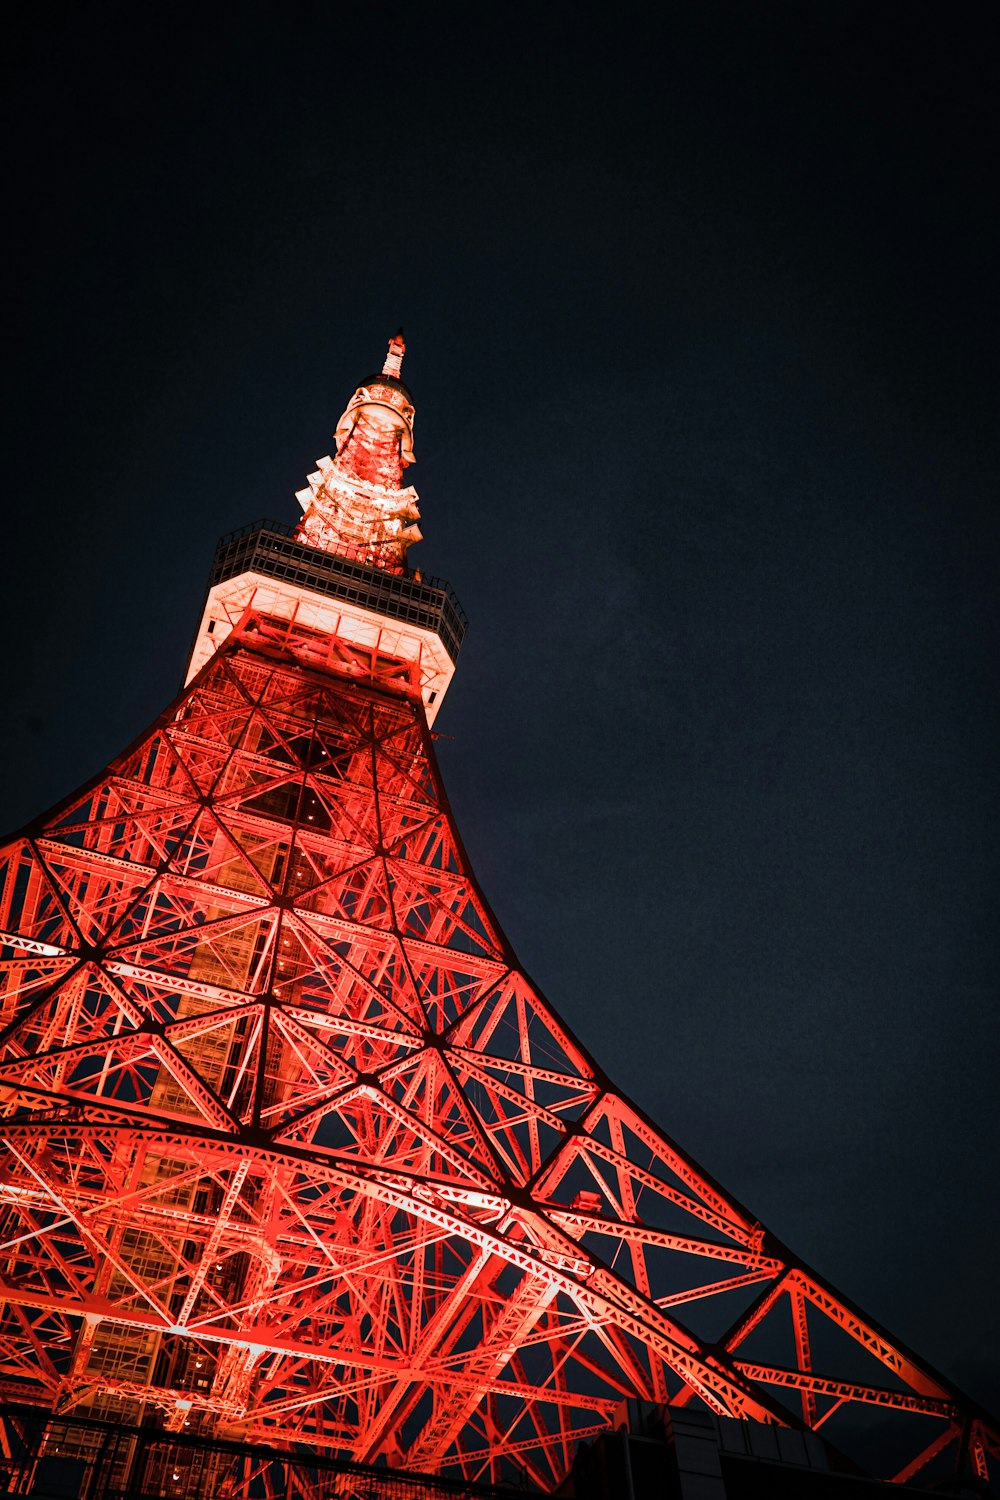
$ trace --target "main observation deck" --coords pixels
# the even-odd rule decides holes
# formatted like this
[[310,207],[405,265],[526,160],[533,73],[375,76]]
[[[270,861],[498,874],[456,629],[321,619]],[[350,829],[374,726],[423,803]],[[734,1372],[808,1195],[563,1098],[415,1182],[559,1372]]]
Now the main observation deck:
[[301,543],[288,523],[261,519],[221,538],[211,568],[205,607],[192,652],[187,681],[203,666],[250,605],[273,617],[296,621],[420,665],[422,693],[429,723],[434,717],[455,669],[468,621],[457,597],[447,581],[419,574],[395,574]]

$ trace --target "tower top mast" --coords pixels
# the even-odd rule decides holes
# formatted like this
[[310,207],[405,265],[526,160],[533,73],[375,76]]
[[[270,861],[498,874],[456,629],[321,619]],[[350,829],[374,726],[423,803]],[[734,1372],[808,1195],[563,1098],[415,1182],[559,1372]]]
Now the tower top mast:
[[404,484],[403,471],[416,460],[413,448],[414,406],[410,392],[399,376],[406,347],[401,328],[391,339],[381,373],[366,377],[355,391],[337,425],[335,435],[336,453],[317,460],[317,470],[308,476],[307,487],[296,493],[304,512],[298,535],[309,545],[397,574],[407,573],[407,548],[421,540],[417,490]]
[[402,326],[389,342],[387,354],[382,371],[383,376],[400,379],[402,361],[406,348]]

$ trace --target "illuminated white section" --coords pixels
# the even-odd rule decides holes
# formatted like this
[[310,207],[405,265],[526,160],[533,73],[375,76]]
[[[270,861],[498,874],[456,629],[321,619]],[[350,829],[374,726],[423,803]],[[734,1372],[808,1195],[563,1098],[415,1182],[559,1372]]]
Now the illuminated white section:
[[400,379],[402,360],[405,353],[406,345],[403,336],[403,331],[401,328],[396,335],[389,342],[387,355],[383,366],[382,375]]
[[317,470],[307,476],[307,487],[295,494],[305,514],[300,533],[308,544],[325,550],[374,562],[377,557],[388,555],[395,562],[402,562],[408,547],[423,539],[419,526],[414,523],[420,518],[417,490],[411,486],[400,489],[361,479],[340,469],[336,461],[327,456],[317,460]]
[[407,622],[397,621],[360,605],[329,598],[303,587],[251,571],[219,583],[210,590],[191,656],[185,685],[200,671],[250,607],[269,617],[294,623],[400,660],[418,664],[421,692],[428,724],[433,723],[456,668],[439,636],[432,630]]
[[0,943],[18,947],[28,952],[47,957],[62,957],[67,955],[68,949],[26,937],[18,933],[0,930]]
[[[307,476],[307,487],[294,494],[303,510],[308,513],[317,501],[325,497],[341,510],[368,507],[386,518],[398,517],[411,521],[420,520],[416,487],[392,488],[370,481],[361,480],[338,469],[335,460],[328,455],[317,460],[317,469]],[[412,538],[414,542],[423,538],[415,527],[416,535]]]

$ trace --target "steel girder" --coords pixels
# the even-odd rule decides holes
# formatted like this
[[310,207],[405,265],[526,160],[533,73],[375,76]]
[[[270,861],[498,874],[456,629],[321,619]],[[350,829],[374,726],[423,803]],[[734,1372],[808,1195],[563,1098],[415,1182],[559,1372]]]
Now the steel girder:
[[419,700],[400,686],[400,668],[340,647],[336,667],[291,627],[250,618],[155,725],[94,781],[2,849],[0,1013],[0,1394],[65,1410],[129,1416],[152,1405],[166,1426],[318,1447],[355,1459],[495,1481],[517,1469],[546,1490],[568,1469],[577,1441],[606,1428],[624,1398],[704,1404],[716,1412],[814,1428],[844,1449],[879,1453],[896,1479],[964,1464],[984,1476],[1000,1450],[987,1417],[795,1258],[614,1087],[525,975],[476,884],[448,809]]

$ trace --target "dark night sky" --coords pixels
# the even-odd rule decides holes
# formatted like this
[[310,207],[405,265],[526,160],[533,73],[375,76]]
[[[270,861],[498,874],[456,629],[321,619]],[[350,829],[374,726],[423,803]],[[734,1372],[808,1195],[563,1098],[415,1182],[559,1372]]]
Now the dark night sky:
[[388,334],[406,324],[425,537],[413,560],[453,581],[473,624],[442,719],[441,759],[458,821],[486,891],[529,970],[613,1078],[800,1255],[982,1402],[1000,1407],[997,1182],[995,852],[996,346],[987,269],[995,246],[992,8],[814,2],[649,8],[412,6],[72,7],[43,9],[16,51],[7,138],[8,485],[4,617],[7,658],[0,823],[12,828],[94,771],[146,724],[177,689],[216,537],[259,515],[295,519],[299,489],[357,381],[380,363]]

